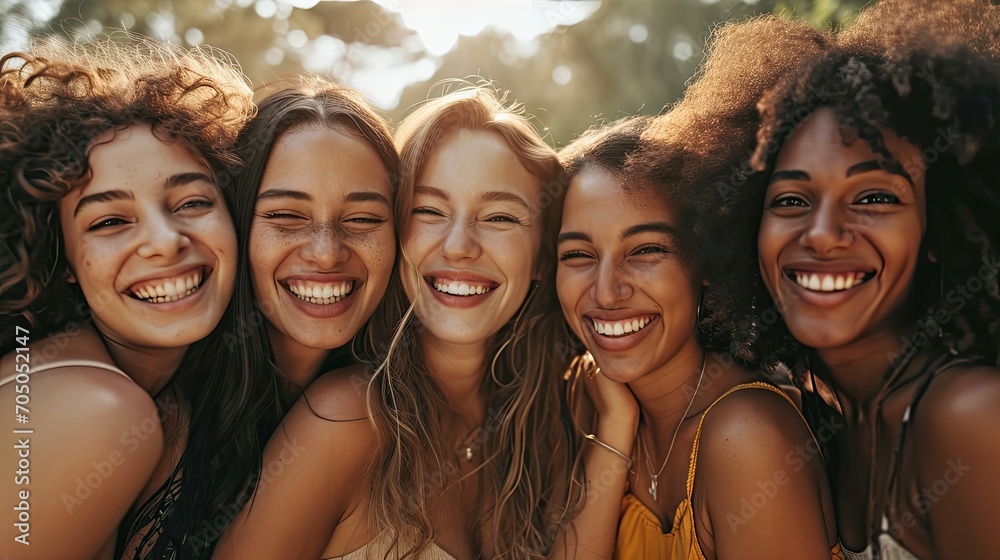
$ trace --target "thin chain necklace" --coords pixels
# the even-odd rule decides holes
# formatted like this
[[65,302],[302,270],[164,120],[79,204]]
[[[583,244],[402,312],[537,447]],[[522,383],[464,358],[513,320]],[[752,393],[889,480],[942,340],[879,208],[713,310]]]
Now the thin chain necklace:
[[641,446],[645,449],[645,461],[650,477],[650,483],[648,491],[654,502],[658,500],[658,477],[663,471],[668,462],[680,428],[684,420],[687,416],[699,391],[703,378],[707,361],[707,353],[706,351],[702,364],[695,389],[691,398],[675,429],[665,458],[658,471],[654,473],[653,468],[650,448],[646,442],[641,431],[639,432]]

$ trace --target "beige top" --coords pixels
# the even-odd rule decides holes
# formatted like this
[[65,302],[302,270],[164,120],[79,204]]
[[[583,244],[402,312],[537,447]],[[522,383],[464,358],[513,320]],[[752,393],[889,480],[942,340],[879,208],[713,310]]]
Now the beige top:
[[[108,370],[122,375],[131,380],[126,373],[114,366],[105,362],[95,360],[75,359],[71,360],[54,361],[30,368],[29,375],[33,375],[44,371],[64,367],[89,367]],[[11,382],[16,378],[16,374],[3,378],[0,382],[0,387]]]
[[[386,559],[391,560],[399,557],[401,551],[394,551],[390,549],[392,542],[392,533],[385,530],[381,535],[361,548],[342,556],[329,557],[323,560],[379,560]],[[455,560],[454,557],[433,543],[418,555],[413,558],[417,560]]]

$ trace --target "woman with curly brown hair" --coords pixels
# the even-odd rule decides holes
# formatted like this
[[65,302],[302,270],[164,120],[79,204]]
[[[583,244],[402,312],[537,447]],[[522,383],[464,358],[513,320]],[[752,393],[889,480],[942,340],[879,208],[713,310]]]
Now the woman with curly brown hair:
[[560,204],[551,197],[560,168],[554,151],[543,143],[529,122],[486,87],[457,91],[428,102],[403,121],[395,138],[402,157],[399,191],[393,208],[401,233],[397,272],[366,336],[366,364],[325,375],[311,385],[270,442],[264,460],[273,462],[292,444],[306,450],[283,466],[228,532],[216,557],[349,558],[527,558],[543,556],[551,540],[547,532],[549,515],[557,515],[565,501],[556,484],[565,477],[569,455],[556,385],[566,350],[551,281],[555,261],[543,230],[557,226]]
[[[235,160],[232,149],[238,132],[253,112],[248,83],[233,62],[207,50],[184,50],[146,39],[130,38],[71,45],[54,40],[39,43],[28,53],[13,53],[0,59],[0,176],[4,188],[0,284],[3,357],[0,390],[3,402],[26,402],[21,454],[4,454],[4,463],[13,471],[21,458],[30,462],[22,478],[4,478],[3,493],[28,503],[20,526],[4,523],[3,536],[20,558],[159,558],[176,553],[184,536],[172,532],[157,541],[177,490],[180,455],[190,440],[224,448],[242,430],[220,433],[204,419],[201,403],[210,399],[214,410],[233,410],[232,389],[241,387],[241,380],[199,380],[197,360],[188,349],[214,329],[229,302],[236,265],[236,241],[227,206],[229,195],[223,174]],[[186,464],[184,477],[211,476],[213,464]],[[221,467],[250,460],[222,455]],[[198,506],[198,515],[213,513],[208,499]]]
[[806,392],[805,408],[814,426],[826,423],[838,427],[826,445],[841,541],[850,558],[923,559],[1000,558],[996,540],[996,517],[1000,509],[1000,436],[995,428],[1000,422],[1000,291],[997,259],[1000,167],[998,163],[1000,96],[1000,8],[984,0],[942,2],[887,0],[873,7],[838,38],[835,49],[808,62],[761,99],[764,122],[754,163],[766,172],[768,183],[752,191],[745,213],[759,223],[756,252],[759,274],[744,298],[755,306],[744,310],[752,345],[778,352],[757,351],[759,360],[788,364]]
[[[580,418],[584,436],[583,473],[586,501],[566,533],[563,557],[692,560],[743,558],[841,558],[834,522],[833,502],[820,456],[795,452],[816,447],[816,441],[792,400],[758,371],[731,354],[735,322],[730,299],[738,280],[731,273],[734,243],[728,243],[728,217],[718,212],[732,191],[749,179],[739,163],[751,151],[759,119],[754,105],[763,90],[796,66],[801,57],[826,49],[826,36],[804,25],[769,17],[721,27],[714,36],[706,62],[684,99],[662,117],[629,119],[584,135],[561,151],[570,180],[565,200],[558,246],[558,295],[568,323],[593,356],[597,368],[581,367],[572,383],[571,402],[585,390],[594,411]],[[766,36],[769,45],[746,48]]]

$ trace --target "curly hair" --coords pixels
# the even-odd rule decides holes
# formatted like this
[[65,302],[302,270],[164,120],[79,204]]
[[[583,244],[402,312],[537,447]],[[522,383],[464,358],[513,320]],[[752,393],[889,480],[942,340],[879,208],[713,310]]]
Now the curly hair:
[[[569,360],[566,334],[554,289],[555,247],[564,190],[557,181],[561,170],[555,151],[544,143],[517,105],[505,107],[505,97],[485,86],[457,90],[425,103],[402,122],[395,137],[401,156],[401,182],[395,210],[399,232],[411,218],[413,192],[420,173],[442,137],[458,129],[485,130],[501,136],[527,171],[538,178],[542,187],[543,241],[538,260],[543,281],[534,285],[513,319],[496,335],[487,355],[489,366],[483,381],[487,395],[480,497],[491,506],[469,521],[469,528],[490,524],[496,558],[543,558],[551,543],[555,521],[545,516],[563,506],[565,498],[557,494],[558,481],[568,473],[569,433],[560,419],[563,409],[558,382]],[[394,274],[380,309],[376,313],[366,340],[367,354],[376,366],[369,385],[368,404],[379,447],[370,472],[370,512],[375,529],[393,528],[403,558],[417,557],[433,540],[433,524],[428,512],[430,499],[453,481],[458,469],[441,452],[451,447],[441,430],[440,419],[449,404],[426,367],[416,338],[421,326],[402,287],[398,274]]]
[[77,290],[64,278],[67,262],[59,246],[62,235],[58,217],[58,200],[74,189],[83,186],[90,178],[88,155],[92,143],[100,134],[136,123],[150,124],[158,137],[179,140],[219,175],[236,161],[232,148],[238,132],[253,112],[249,84],[233,61],[221,52],[207,49],[183,49],[146,39],[121,42],[111,40],[70,44],[55,38],[38,41],[28,53],[10,53],[0,59],[0,184],[5,189],[0,202],[0,315],[3,321],[0,350],[12,345],[13,322],[26,320],[38,337],[90,313]]
[[[1000,145],[1000,8],[987,1],[937,2],[926,0],[884,0],[863,13],[854,25],[840,33],[828,51],[812,57],[763,96],[759,104],[763,120],[752,164],[767,175],[776,161],[778,150],[798,125],[821,106],[833,108],[845,143],[863,139],[884,165],[898,165],[886,147],[881,130],[890,129],[922,150],[923,165],[906,171],[925,175],[927,226],[912,286],[920,310],[954,351],[979,353],[996,359],[1000,334],[1000,293],[995,266],[1000,230],[996,217],[1000,211],[1000,163],[995,156]],[[747,283],[742,302],[756,302],[757,310],[742,306],[743,328],[753,333],[748,341],[758,359],[770,364],[785,363],[796,373],[805,372],[807,355],[790,334],[776,312],[762,325],[759,310],[775,306],[757,274],[755,233],[760,219],[765,186],[754,184],[737,212],[754,218],[741,221],[745,237],[741,250],[753,255],[753,264],[741,271],[756,281]],[[961,291],[976,277],[979,289]]]
[[[238,160],[234,147],[239,131],[254,113],[251,87],[236,62],[223,52],[207,49],[186,49],[127,34],[124,41],[113,39],[71,44],[54,38],[37,42],[29,53],[11,53],[0,59],[0,179],[5,190],[0,201],[0,319],[3,324],[0,348],[9,348],[14,324],[27,320],[38,335],[48,334],[75,320],[88,321],[91,313],[78,286],[69,284],[63,273],[68,265],[60,246],[59,199],[90,181],[89,151],[96,138],[109,131],[117,131],[137,123],[149,124],[157,138],[182,144],[209,167],[230,209],[235,201],[227,176]],[[192,411],[188,426],[188,444],[167,485],[136,517],[136,522],[152,521],[136,556],[162,558],[172,547],[178,558],[189,558],[192,551],[180,547],[188,533],[177,525],[199,526],[203,520],[212,519],[248,482],[246,478],[214,486],[206,493],[197,492],[197,483],[252,461],[248,434],[239,425],[219,424],[213,411],[227,411],[240,418],[244,377],[204,377],[202,370],[208,348],[203,341],[192,346],[169,385],[188,399]],[[130,540],[132,528],[122,525],[119,546]],[[197,455],[192,449],[210,449],[213,453]],[[166,516],[160,508],[169,505]]]
[[713,30],[706,57],[681,100],[655,118],[635,117],[587,132],[560,152],[569,179],[587,165],[596,164],[613,173],[628,190],[648,189],[667,200],[677,214],[680,254],[707,283],[703,291],[699,327],[701,343],[706,349],[730,354],[754,368],[755,364],[741,342],[741,317],[736,311],[745,291],[746,277],[736,272],[735,263],[753,264],[738,237],[742,232],[733,229],[729,203],[738,198],[746,185],[764,181],[747,163],[755,145],[760,119],[756,106],[760,95],[809,56],[826,49],[831,37],[803,23],[787,21],[774,16],[762,16],[741,22],[725,24]]

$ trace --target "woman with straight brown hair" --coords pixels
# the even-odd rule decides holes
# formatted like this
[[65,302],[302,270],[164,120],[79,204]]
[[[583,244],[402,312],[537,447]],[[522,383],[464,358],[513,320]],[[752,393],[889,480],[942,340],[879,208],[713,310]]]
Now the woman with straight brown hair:
[[395,138],[402,160],[399,191],[393,208],[401,233],[397,272],[366,336],[365,364],[327,374],[311,385],[267,446],[265,465],[278,461],[282,468],[235,523],[220,550],[262,557],[303,558],[520,558],[544,556],[551,540],[550,520],[560,514],[569,453],[557,385],[567,351],[554,291],[554,228],[558,226],[560,166],[553,150],[544,144],[526,118],[487,88],[468,88],[429,101],[403,121]]

